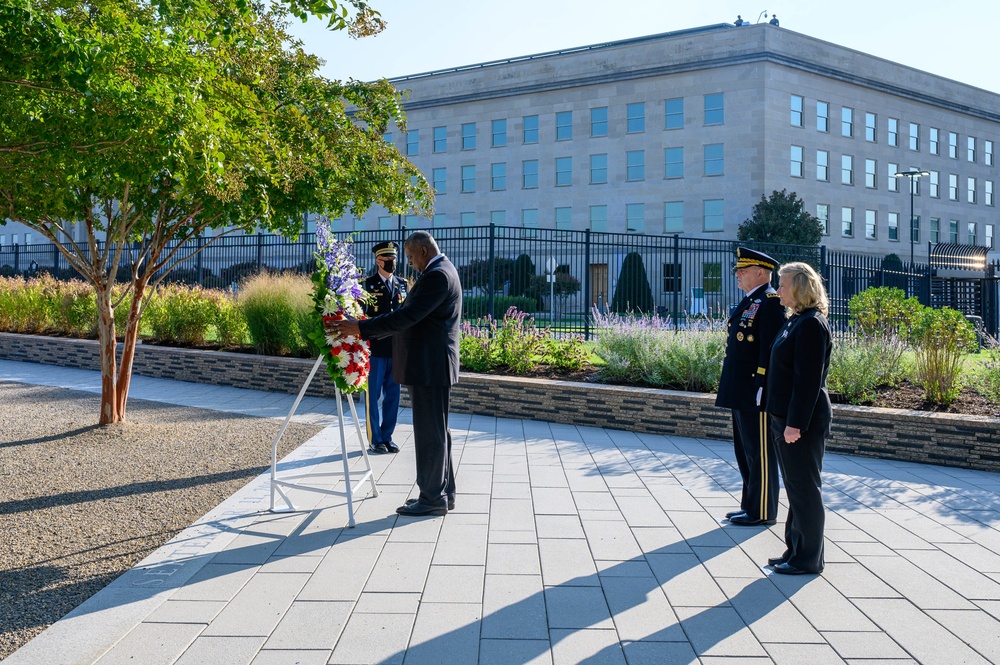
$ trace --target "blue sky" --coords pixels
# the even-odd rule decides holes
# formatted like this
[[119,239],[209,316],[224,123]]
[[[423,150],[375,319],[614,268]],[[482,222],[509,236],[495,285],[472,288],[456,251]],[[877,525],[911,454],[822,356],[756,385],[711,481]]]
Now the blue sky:
[[992,0],[957,0],[947,4],[929,0],[880,2],[844,0],[832,3],[808,0],[771,4],[762,0],[621,0],[612,3],[602,0],[370,0],[388,22],[387,31],[375,37],[352,41],[345,33],[329,33],[320,22],[292,25],[292,32],[304,41],[306,49],[327,61],[323,74],[331,78],[373,80],[492,60],[736,20],[738,14],[753,23],[764,10],[779,17],[782,27],[985,89],[1000,93],[1000,59],[994,54],[1000,17],[1000,3]]

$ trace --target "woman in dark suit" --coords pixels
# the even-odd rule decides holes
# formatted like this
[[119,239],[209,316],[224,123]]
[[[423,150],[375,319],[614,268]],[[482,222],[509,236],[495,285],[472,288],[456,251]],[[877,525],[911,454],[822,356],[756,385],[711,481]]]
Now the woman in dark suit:
[[812,267],[804,263],[790,263],[780,268],[778,294],[789,315],[788,321],[776,337],[772,347],[768,372],[766,411],[771,415],[779,466],[789,506],[785,530],[786,551],[768,562],[778,574],[819,574],[824,568],[824,528],[825,516],[821,490],[821,474],[826,438],[829,434],[832,411],[826,385],[832,347],[831,331],[827,320],[828,297],[821,278]]

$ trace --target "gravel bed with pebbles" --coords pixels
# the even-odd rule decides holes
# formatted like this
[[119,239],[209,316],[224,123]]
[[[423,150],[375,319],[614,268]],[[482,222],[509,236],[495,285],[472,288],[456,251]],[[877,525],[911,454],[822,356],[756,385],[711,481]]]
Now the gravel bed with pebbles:
[[[0,381],[0,644],[0,659],[4,658],[248,483],[269,466],[270,446],[281,421],[130,399],[126,423],[98,427],[99,397],[91,393]],[[320,431],[320,427],[291,423],[283,436],[278,457],[283,456]]]

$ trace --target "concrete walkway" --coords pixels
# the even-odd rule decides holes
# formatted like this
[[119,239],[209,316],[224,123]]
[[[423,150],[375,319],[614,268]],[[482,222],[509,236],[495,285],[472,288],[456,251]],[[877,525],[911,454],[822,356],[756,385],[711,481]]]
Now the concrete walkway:
[[[781,525],[768,529],[727,526],[717,519],[737,504],[740,483],[729,443],[455,414],[451,418],[459,492],[456,511],[443,518],[398,518],[393,510],[415,491],[410,413],[403,411],[398,429],[400,454],[373,457],[381,496],[360,503],[357,528],[349,529],[344,498],[295,491],[299,513],[269,514],[269,483],[263,475],[6,660],[4,665],[115,664],[305,665],[378,663],[521,664],[531,663],[654,664],[1000,663],[1000,474],[830,455],[824,473],[827,520],[826,570],[822,576],[782,577],[763,567],[768,557],[782,553]],[[131,395],[136,398],[283,418],[293,397],[135,377]],[[300,419],[331,425],[284,461],[283,468],[340,467],[335,402],[309,398]],[[97,373],[0,361],[0,379],[98,391]]]

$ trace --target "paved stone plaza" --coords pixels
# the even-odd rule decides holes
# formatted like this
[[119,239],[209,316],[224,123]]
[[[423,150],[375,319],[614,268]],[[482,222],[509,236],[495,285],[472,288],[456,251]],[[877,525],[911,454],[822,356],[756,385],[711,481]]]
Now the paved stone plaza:
[[[782,577],[762,565],[782,551],[781,524],[770,529],[727,526],[717,518],[736,506],[740,485],[730,443],[455,414],[451,418],[459,492],[456,510],[445,517],[398,518],[393,510],[415,491],[409,412],[404,410],[397,432],[401,453],[372,457],[381,496],[363,500],[356,512],[358,527],[349,529],[344,498],[294,491],[298,513],[271,514],[266,473],[6,660],[4,665],[115,664],[304,665],[382,663],[516,664],[851,663],[999,663],[1000,652],[1000,474],[833,455],[826,459],[827,567],[822,576]],[[286,415],[294,396],[134,377],[131,397],[272,417]],[[306,398],[297,419],[331,425],[282,462],[282,469],[341,468],[335,401]],[[99,391],[99,373],[0,360],[0,379]],[[355,469],[361,461],[356,439],[351,439]]]

